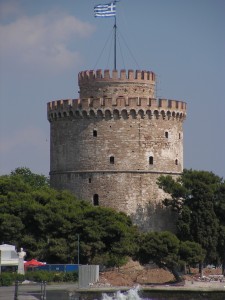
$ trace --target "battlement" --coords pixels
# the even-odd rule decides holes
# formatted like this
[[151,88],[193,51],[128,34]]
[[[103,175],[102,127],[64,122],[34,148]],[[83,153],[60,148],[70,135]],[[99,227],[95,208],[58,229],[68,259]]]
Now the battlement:
[[137,81],[144,82],[142,81],[151,82],[155,82],[155,73],[154,73],[150,71],[132,70],[128,70],[128,73],[125,69],[119,71],[117,70],[103,70],[99,69],[97,70],[89,70],[83,71],[78,73],[78,79],[79,85],[86,84],[91,81],[96,82],[102,81],[105,82],[109,81],[110,82],[119,82],[117,81],[124,82],[122,81],[127,82],[129,81],[134,82],[139,82]]
[[78,82],[80,89],[80,98],[97,98],[106,97],[110,98],[115,96],[136,97],[136,96],[149,97],[153,98],[155,95],[155,75],[153,72],[136,70],[137,71],[129,70],[121,70],[120,72],[116,70],[102,70],[100,69],[95,71],[91,70],[83,71],[78,74]]
[[145,118],[159,118],[168,119],[172,118],[181,119],[186,119],[186,103],[182,101],[162,99],[146,98],[138,98],[140,97],[132,98],[118,98],[97,98],[77,99],[57,100],[48,103],[47,113],[48,111],[48,120],[51,121],[58,118],[67,117],[83,118],[90,117],[100,117],[104,118],[108,117],[117,119],[121,117],[126,119],[126,118],[130,117],[134,118],[138,117]]

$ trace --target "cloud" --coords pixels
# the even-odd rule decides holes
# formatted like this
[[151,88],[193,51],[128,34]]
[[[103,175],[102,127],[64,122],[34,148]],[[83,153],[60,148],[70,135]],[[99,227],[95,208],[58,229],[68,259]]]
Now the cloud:
[[[1,40],[5,42],[0,44],[0,51],[3,63],[8,64],[15,67],[19,66],[24,68],[39,69],[52,72],[58,71],[59,72],[73,68],[81,59],[81,55],[79,52],[78,41],[82,38],[87,38],[93,32],[94,28],[93,26],[86,22],[81,21],[75,17],[62,12],[54,11],[43,14],[32,16],[20,15],[10,23],[0,25],[0,32]],[[72,41],[77,41],[77,45],[71,49]],[[75,48],[78,50],[73,50]]]
[[7,20],[8,17],[14,17],[22,13],[22,9],[19,4],[18,1],[13,0],[9,0],[6,2],[0,2],[0,14],[1,20]]

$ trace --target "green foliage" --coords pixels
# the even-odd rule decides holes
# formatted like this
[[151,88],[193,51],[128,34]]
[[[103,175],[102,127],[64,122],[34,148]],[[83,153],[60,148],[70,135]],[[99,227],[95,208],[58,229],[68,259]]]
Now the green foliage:
[[64,273],[63,277],[63,281],[66,282],[77,282],[78,280],[78,272],[76,271],[72,272],[68,272]]
[[142,235],[139,244],[140,244],[139,253],[138,255],[140,263],[145,264],[149,263],[152,259],[159,267],[166,267],[168,268],[176,266],[179,264],[179,240],[175,235],[170,232],[149,232]]
[[166,232],[149,232],[141,235],[139,243],[139,249],[137,253],[137,258],[141,264],[147,264],[152,261],[161,268],[167,269],[173,274],[175,278],[178,282],[182,280],[180,276],[178,271],[183,265],[187,265],[191,266],[203,261],[204,257],[204,252],[200,245],[196,243],[188,241],[186,242],[181,242],[173,233],[164,231]]
[[52,282],[54,281],[55,273],[53,272],[38,270],[36,271],[32,271],[26,272],[25,277],[25,279],[30,281],[37,282],[45,281],[48,282]]
[[20,178],[31,187],[35,189],[43,188],[44,187],[49,186],[49,178],[45,177],[47,176],[32,173],[30,169],[24,167],[22,168],[17,168],[13,171],[11,172],[11,176],[13,176],[16,178]]
[[166,206],[171,206],[173,210],[177,211],[179,215],[177,224],[178,236],[182,241],[192,241],[200,244],[206,251],[205,263],[215,263],[219,259],[224,260],[218,250],[218,245],[221,244],[221,226],[225,223],[224,219],[225,211],[225,184],[223,179],[210,172],[204,171],[184,170],[184,171],[180,178],[176,181],[170,176],[161,176],[158,181],[158,186],[171,195],[163,201]]
[[9,273],[1,273],[0,276],[0,286],[9,286],[13,284],[13,279],[14,279],[12,275]]
[[25,275],[20,274],[16,273],[8,272],[2,272],[0,275],[0,286],[8,286],[12,285],[15,281],[24,281],[25,279]]
[[[180,237],[184,242],[180,243],[177,237],[168,232],[143,234],[140,238],[136,227],[132,225],[131,219],[123,213],[119,213],[109,208],[95,207],[86,202],[77,200],[72,194],[66,191],[57,191],[48,187],[48,180],[41,175],[32,174],[29,169],[21,168],[16,170],[7,176],[0,176],[0,243],[16,244],[17,248],[23,247],[27,254],[26,260],[33,258],[50,263],[78,263],[78,234],[79,236],[79,256],[81,264],[100,264],[109,267],[120,266],[127,262],[128,257],[133,257],[137,252],[141,262],[145,263],[152,259],[161,267],[168,267],[176,276],[176,269],[184,262],[189,265],[201,259],[204,255],[200,246],[196,246],[193,242],[204,237],[201,243],[207,251],[208,257],[213,251],[209,246],[214,244],[219,234],[216,230],[220,228],[221,244],[224,248],[225,235],[222,227],[215,222],[214,227],[211,227],[214,207],[211,203],[211,189],[203,196],[203,190],[199,194],[198,189],[201,185],[201,180],[195,185],[191,181],[190,176],[187,176],[187,184],[183,185],[185,177],[176,182],[169,177],[161,179],[161,186],[172,193],[174,198],[167,201],[167,205],[173,205],[180,213],[178,225]],[[48,281],[65,281],[60,272],[55,275],[43,273],[32,274],[28,271],[28,276],[36,276],[32,280],[37,281],[41,280]],[[216,201],[218,212],[223,206],[217,196]],[[217,186],[216,181],[212,183],[214,192]],[[192,243],[184,243],[189,239]],[[220,194],[224,195],[221,187]],[[213,248],[218,251],[218,247]]]
[[197,243],[189,241],[185,241],[180,243],[179,252],[179,254],[181,258],[185,263],[186,264],[191,267],[192,266],[194,266],[199,263],[204,261],[206,251],[202,249],[201,245]]
[[16,170],[7,176],[0,176],[0,243],[16,244],[17,248],[23,247],[27,254],[26,259],[36,258],[36,259],[50,263],[76,263],[78,258],[78,233],[80,237],[80,263],[91,263],[99,260],[102,255],[104,258],[104,264],[109,265],[121,265],[126,259],[126,257],[132,255],[135,250],[135,240],[138,233],[136,227],[133,226],[129,217],[122,213],[118,213],[110,209],[99,207],[94,207],[86,202],[77,200],[72,194],[66,191],[57,191],[49,187],[47,179],[45,177],[31,173],[30,169],[22,168]]
[[83,237],[81,243],[82,255],[82,261],[85,261],[87,263],[96,262],[99,257],[103,255],[105,259],[105,265],[110,266],[114,265],[119,266],[126,256],[132,255],[135,251],[136,243],[136,237],[138,233],[137,229],[133,227],[131,221],[129,217],[122,213],[116,213],[112,210],[107,208],[99,207],[92,207],[85,212],[84,213],[84,219],[83,226],[81,229],[81,236]]
[[51,271],[33,270],[35,271],[30,271],[25,273],[25,275],[17,274],[18,273],[5,272],[0,274],[0,286],[9,286],[13,285],[15,281],[19,281],[21,282],[25,280],[27,280],[35,282],[40,282],[44,281],[49,282],[77,282],[78,280],[78,273],[77,271],[71,272],[55,272]]
[[177,271],[178,268],[181,263],[179,253],[179,249],[180,241],[175,235],[170,232],[149,232],[142,235],[139,242],[140,247],[137,253],[137,258],[141,264],[148,264],[151,260],[161,268],[167,269],[172,272],[177,281],[182,281]]

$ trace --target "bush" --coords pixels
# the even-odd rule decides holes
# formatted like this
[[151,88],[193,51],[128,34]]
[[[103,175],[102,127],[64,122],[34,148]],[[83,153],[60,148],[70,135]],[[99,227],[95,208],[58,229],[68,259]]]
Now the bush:
[[21,282],[25,280],[25,276],[26,275],[15,273],[13,275],[13,280],[16,281],[21,281]]
[[32,272],[27,272],[25,275],[25,279],[30,280],[28,281],[40,282],[44,281],[49,282],[53,281],[54,275],[54,273],[53,272],[45,271],[30,271]]
[[56,273],[52,273],[54,274],[53,279],[54,282],[63,282],[64,273],[62,272],[58,272]]
[[31,272],[26,272],[26,274],[25,275],[14,273],[5,272],[0,274],[0,286],[8,286],[12,285],[16,281],[24,281],[25,279],[30,281],[39,282],[45,281],[48,282],[74,282],[78,281],[78,272],[69,272],[67,273],[61,272],[41,271],[29,271]]
[[37,271],[31,271],[26,273],[25,278],[26,279],[32,281],[39,282],[43,281],[50,282],[76,282],[78,279],[78,272],[65,272],[67,273],[61,272],[45,271],[41,271],[39,270]]
[[14,274],[10,273],[1,273],[0,276],[0,286],[8,286],[12,285],[14,280],[13,277]]
[[0,286],[8,286],[12,285],[15,281],[24,281],[25,277],[26,276],[21,274],[9,272],[4,272],[0,274]]
[[63,281],[66,282],[74,282],[78,281],[78,272],[76,271],[72,272],[70,272],[64,273]]

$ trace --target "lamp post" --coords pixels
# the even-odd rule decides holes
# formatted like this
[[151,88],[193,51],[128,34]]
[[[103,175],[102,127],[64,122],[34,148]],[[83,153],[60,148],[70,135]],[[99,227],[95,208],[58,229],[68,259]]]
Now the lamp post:
[[78,236],[78,243],[77,250],[78,256],[77,263],[79,267],[80,261],[80,256],[79,258],[80,254],[80,248],[79,250],[80,246],[79,248],[80,239],[80,235],[78,233],[77,238]]

